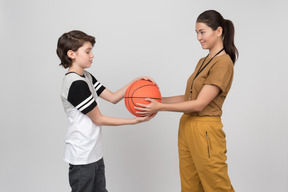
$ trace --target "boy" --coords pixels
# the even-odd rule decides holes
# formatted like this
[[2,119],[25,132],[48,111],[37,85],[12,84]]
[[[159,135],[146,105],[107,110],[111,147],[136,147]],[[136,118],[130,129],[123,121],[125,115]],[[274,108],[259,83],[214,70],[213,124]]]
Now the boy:
[[98,81],[95,77],[85,70],[91,66],[94,55],[93,56],[92,49],[95,43],[95,38],[84,33],[84,32],[75,30],[64,34],[58,39],[57,54],[61,61],[60,67],[69,68],[64,78],[61,93],[61,97],[65,112],[67,113],[69,124],[65,140],[66,146],[64,160],[69,163],[69,182],[73,192],[107,192],[106,187],[104,167],[104,163],[102,154],[101,137],[101,125],[108,125],[112,126],[134,124],[150,120],[152,117],[147,116],[130,119],[124,119],[111,117],[102,115],[97,105],[99,97],[115,104],[119,102],[124,96],[126,90],[130,84],[137,80],[142,79],[153,81],[152,79],[145,77],[139,77],[127,85],[115,92],[110,91]]

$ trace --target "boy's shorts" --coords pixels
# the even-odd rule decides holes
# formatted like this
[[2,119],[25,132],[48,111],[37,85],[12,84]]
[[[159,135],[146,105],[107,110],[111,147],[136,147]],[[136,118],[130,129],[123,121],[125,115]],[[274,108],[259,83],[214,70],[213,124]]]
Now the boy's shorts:
[[97,162],[85,165],[76,165],[68,164],[70,165],[69,170],[69,181],[72,191],[73,192],[108,192],[106,188],[105,169],[104,162],[103,158],[98,161]]

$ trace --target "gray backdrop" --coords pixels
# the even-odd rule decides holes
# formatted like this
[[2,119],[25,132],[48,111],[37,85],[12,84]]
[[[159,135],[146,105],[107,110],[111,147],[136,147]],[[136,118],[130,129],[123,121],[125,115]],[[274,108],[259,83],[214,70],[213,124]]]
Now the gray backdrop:
[[[288,128],[287,120],[288,116],[287,61],[287,1],[282,0],[266,1],[229,1],[147,0],[143,1],[127,0],[118,1],[114,0],[107,1],[85,0],[81,1],[69,0],[30,0],[26,1],[14,0],[1,0],[0,8],[1,68],[0,94],[1,104],[0,175],[0,191],[55,192],[69,191],[68,176],[68,165],[62,160],[64,148],[64,139],[67,123],[59,95],[63,76],[67,71],[58,66],[59,62],[55,51],[58,37],[65,32],[75,29],[82,30],[89,34],[96,36],[97,40],[94,50],[95,56],[93,66],[89,69],[105,86],[114,91],[125,85],[137,76],[144,75],[153,77],[160,87],[163,96],[170,96],[184,93],[187,79],[194,69],[199,58],[207,55],[207,50],[202,50],[195,33],[195,20],[200,13],[208,9],[216,9],[226,18],[230,19],[235,23],[236,33],[235,42],[241,55],[235,67],[235,76],[233,86],[224,106],[223,123],[227,138],[229,174],[235,189],[239,192],[284,192],[288,190],[288,159],[287,144]],[[178,168],[177,136],[180,113],[161,112],[149,122],[133,126],[103,127],[103,145],[108,189],[112,192],[173,192],[180,191],[180,182]],[[128,118],[132,117],[126,109],[123,101],[116,105],[101,101],[102,114],[118,117]]]

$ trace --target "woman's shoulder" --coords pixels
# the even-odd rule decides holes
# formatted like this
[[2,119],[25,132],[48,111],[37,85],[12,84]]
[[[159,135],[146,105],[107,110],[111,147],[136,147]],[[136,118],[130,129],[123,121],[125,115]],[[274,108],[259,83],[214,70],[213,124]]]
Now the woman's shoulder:
[[218,67],[226,67],[230,68],[232,67],[233,69],[234,64],[233,66],[233,62],[232,60],[228,54],[224,54],[219,56],[218,56],[213,59],[215,59],[213,63]]

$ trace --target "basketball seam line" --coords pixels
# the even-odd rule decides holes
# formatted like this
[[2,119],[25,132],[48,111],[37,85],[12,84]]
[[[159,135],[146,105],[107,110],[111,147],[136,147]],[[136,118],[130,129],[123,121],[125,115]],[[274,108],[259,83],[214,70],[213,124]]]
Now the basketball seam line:
[[156,99],[160,99],[162,98],[149,97],[124,97],[127,98],[147,98]]

